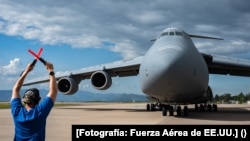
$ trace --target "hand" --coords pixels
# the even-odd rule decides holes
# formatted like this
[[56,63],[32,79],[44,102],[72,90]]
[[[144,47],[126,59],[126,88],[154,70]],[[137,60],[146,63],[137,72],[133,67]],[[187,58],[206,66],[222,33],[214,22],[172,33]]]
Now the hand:
[[53,64],[47,61],[46,62],[46,68],[48,71],[49,72],[53,71],[54,67],[53,69]]
[[32,65],[31,63],[27,65],[25,71],[28,72],[32,71],[35,65]]

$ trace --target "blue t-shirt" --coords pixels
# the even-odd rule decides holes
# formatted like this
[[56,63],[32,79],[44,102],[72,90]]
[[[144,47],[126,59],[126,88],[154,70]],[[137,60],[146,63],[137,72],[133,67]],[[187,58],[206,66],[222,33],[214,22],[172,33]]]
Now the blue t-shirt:
[[51,98],[46,96],[39,104],[34,107],[29,111],[28,112],[22,104],[20,98],[15,98],[11,100],[11,111],[13,118],[15,126],[15,132],[14,141],[43,141],[45,140],[45,136],[46,120],[54,104]]

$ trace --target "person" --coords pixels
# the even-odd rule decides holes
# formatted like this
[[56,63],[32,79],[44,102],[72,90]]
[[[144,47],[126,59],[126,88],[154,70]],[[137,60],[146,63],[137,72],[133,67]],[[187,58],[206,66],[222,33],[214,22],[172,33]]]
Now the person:
[[47,61],[46,60],[45,66],[49,73],[49,91],[46,97],[45,97],[41,100],[40,94],[38,89],[36,88],[31,88],[25,91],[21,101],[20,92],[20,90],[25,79],[28,74],[28,73],[32,71],[35,65],[29,64],[26,67],[26,68],[16,82],[12,90],[12,95],[10,103],[11,108],[11,112],[13,119],[15,127],[14,131],[14,141],[45,141],[46,127],[46,121],[49,114],[56,100],[57,95],[58,91],[56,83],[56,79],[54,75],[53,64]]

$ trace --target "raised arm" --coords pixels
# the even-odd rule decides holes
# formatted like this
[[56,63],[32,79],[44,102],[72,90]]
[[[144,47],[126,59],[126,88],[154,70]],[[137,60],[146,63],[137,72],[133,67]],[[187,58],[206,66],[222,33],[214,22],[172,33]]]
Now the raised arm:
[[49,92],[47,96],[51,98],[54,103],[56,100],[57,95],[58,91],[56,81],[56,77],[55,79],[53,64],[51,64],[51,63],[47,61],[46,63],[46,67],[49,73],[49,80],[50,78],[49,87]]
[[23,83],[28,73],[33,70],[34,66],[35,65],[29,64],[28,64],[26,68],[22,73],[21,75],[16,82],[12,90],[12,95],[11,99],[16,98],[20,98],[20,91]]

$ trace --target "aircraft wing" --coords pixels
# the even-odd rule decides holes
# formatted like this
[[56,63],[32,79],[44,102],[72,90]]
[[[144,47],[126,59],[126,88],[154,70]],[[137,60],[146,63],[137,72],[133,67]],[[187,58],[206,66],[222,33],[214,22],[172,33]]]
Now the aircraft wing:
[[[61,78],[66,77],[71,77],[79,81],[85,79],[89,79],[94,72],[99,71],[104,71],[108,73],[111,77],[120,76],[118,77],[129,76],[134,76],[138,74],[139,72],[139,67],[141,63],[143,55],[129,60],[122,60],[109,63],[105,64],[98,65],[84,68],[77,70],[68,71],[58,74],[60,73],[56,73],[55,76],[57,81],[58,80]],[[49,82],[49,77],[47,76],[43,77],[42,77],[24,82],[23,86],[42,83]]]
[[208,67],[209,73],[214,74],[234,75],[237,76],[250,76],[250,60],[236,58],[223,56],[215,55],[211,54],[201,53],[206,62]]

